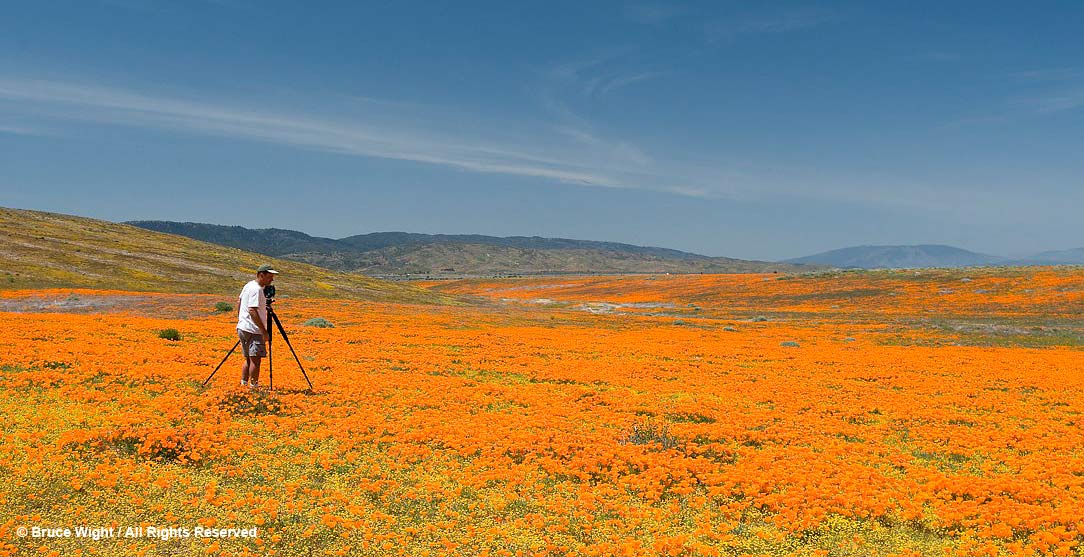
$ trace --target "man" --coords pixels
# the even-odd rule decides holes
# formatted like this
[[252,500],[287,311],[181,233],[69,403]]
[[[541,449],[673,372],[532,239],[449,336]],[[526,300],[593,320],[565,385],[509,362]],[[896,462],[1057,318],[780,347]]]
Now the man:
[[237,328],[241,346],[245,359],[242,370],[241,386],[258,387],[261,358],[267,355],[266,345],[269,337],[267,317],[267,306],[264,288],[272,283],[277,272],[271,265],[263,264],[256,270],[256,278],[244,286],[239,297],[239,311]]

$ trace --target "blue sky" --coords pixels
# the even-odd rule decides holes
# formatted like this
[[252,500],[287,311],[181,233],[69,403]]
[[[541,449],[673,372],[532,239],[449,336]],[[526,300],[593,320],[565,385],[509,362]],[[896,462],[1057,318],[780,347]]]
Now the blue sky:
[[364,2],[300,2],[164,0],[6,2],[0,21],[0,205],[115,219],[163,219],[288,228],[331,238],[376,231],[548,236],[626,242],[743,258],[778,259],[858,244],[944,243],[995,254],[1084,247],[1084,4],[1077,2]]

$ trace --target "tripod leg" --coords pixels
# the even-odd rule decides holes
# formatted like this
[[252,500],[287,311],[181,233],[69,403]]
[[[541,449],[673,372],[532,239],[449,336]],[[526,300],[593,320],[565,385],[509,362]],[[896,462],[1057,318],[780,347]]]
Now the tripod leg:
[[[267,344],[268,374],[269,390],[273,390],[273,371],[272,348],[273,329],[269,325],[269,323],[265,325],[268,333]],[[274,316],[273,312],[268,311],[268,316],[269,320]]]
[[240,340],[238,340],[218,365],[203,383],[205,387],[213,377],[230,356],[240,344]]
[[281,335],[286,342],[290,350],[294,357],[297,364],[309,386],[310,392],[313,388],[312,384],[308,377],[306,372],[297,354],[294,350],[286,333],[276,313],[273,318],[273,319]]

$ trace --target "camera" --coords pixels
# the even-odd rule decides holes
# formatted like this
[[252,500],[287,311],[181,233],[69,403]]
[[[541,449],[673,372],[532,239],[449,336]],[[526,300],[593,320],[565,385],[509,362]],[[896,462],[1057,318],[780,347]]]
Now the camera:
[[267,304],[269,305],[273,303],[276,292],[276,288],[273,284],[265,286],[263,290],[264,292]]

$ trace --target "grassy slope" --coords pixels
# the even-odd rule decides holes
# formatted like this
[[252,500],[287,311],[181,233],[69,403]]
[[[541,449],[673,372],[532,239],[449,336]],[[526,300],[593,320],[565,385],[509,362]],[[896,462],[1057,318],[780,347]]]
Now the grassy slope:
[[0,289],[71,287],[182,293],[235,293],[261,263],[272,262],[282,274],[275,281],[282,296],[364,299],[378,301],[429,303],[449,302],[450,298],[407,285],[383,281],[360,275],[335,272],[302,263],[278,259],[171,235],[154,232],[128,225],[74,216],[16,209],[0,208]]

